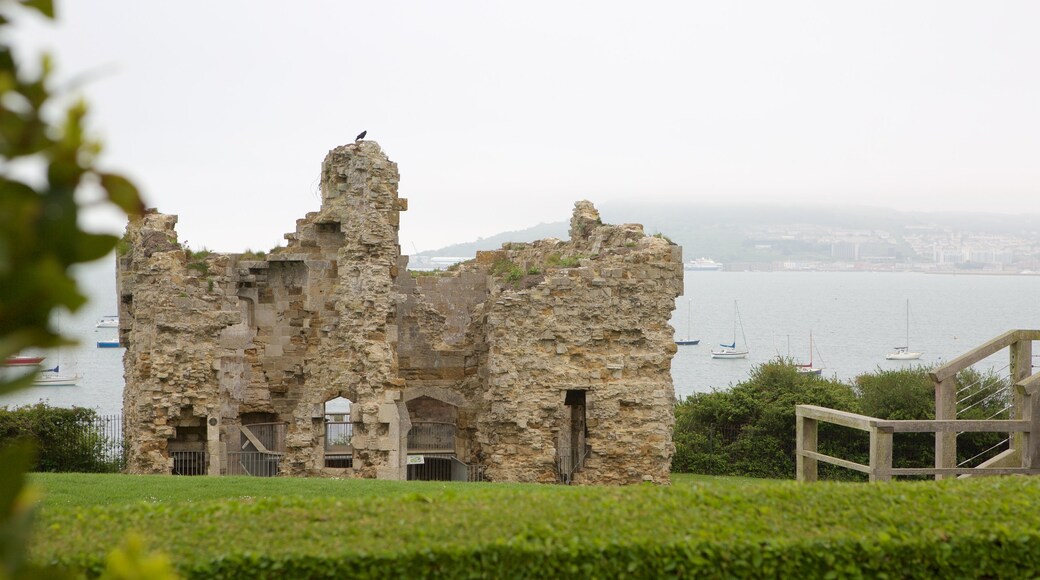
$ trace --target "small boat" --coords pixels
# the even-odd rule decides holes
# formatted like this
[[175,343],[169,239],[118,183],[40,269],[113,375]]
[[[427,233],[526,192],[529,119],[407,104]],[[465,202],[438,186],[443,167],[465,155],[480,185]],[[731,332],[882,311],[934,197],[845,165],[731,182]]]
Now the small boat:
[[118,328],[119,324],[118,316],[103,316],[96,324],[96,328]]
[[[746,358],[749,352],[746,339],[740,318],[738,306],[736,301],[734,301],[734,307],[735,311],[734,320],[734,336],[733,341],[729,344],[723,343],[719,345],[721,348],[711,350],[711,357],[717,359],[731,359]],[[743,348],[737,348],[736,343],[736,332],[739,324],[744,346]]]
[[96,342],[97,348],[117,348],[122,347],[118,339],[112,339],[110,340],[100,340]]
[[814,344],[812,332],[810,331],[810,359],[808,364],[795,364],[796,370],[801,374],[809,374],[818,375],[822,374],[822,367],[815,367],[813,361]]
[[909,350],[909,299],[906,300],[906,342],[904,346],[896,346],[893,351],[887,354],[885,358],[888,360],[915,360],[920,359],[923,353],[919,352],[914,352]]
[[44,357],[14,355],[8,356],[2,366],[32,366],[39,365],[44,359]]
[[81,376],[79,375],[64,375],[59,372],[59,367],[57,365],[52,369],[48,369],[44,370],[34,379],[33,384],[36,386],[76,386]]
[[695,260],[691,260],[685,263],[684,264],[684,269],[691,271],[717,271],[722,270],[723,264],[715,262],[715,261],[709,258],[702,257]]
[[686,338],[684,339],[675,340],[675,344],[680,346],[691,345],[695,345],[699,344],[699,339],[690,339],[691,334],[692,314],[692,299],[688,303],[688,316]]

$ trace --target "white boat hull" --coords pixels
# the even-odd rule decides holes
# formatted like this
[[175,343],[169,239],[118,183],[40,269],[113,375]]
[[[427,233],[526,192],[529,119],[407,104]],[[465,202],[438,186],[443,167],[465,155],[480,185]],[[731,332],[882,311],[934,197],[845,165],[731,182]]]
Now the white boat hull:
[[920,359],[923,353],[917,352],[894,352],[886,355],[886,360],[915,360]]
[[717,351],[713,350],[711,353],[711,358],[724,359],[735,359],[746,358],[748,354],[748,351],[741,351],[731,350]]
[[78,375],[76,376],[42,376],[37,378],[33,383],[34,386],[76,386],[80,378]]

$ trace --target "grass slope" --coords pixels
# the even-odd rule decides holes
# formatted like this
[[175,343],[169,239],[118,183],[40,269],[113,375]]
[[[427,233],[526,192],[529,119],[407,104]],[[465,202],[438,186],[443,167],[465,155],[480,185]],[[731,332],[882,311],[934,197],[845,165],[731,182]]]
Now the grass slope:
[[673,487],[637,486],[624,488],[386,482],[339,480],[37,475],[32,478],[47,494],[31,556],[38,561],[98,569],[106,551],[132,532],[152,547],[165,550],[184,574],[196,577],[267,577],[348,573],[358,576],[412,575],[519,576],[655,576],[663,574],[754,575],[878,575],[909,576],[1016,575],[1040,568],[1040,479],[1024,477],[882,484],[799,484],[792,482],[680,478]]

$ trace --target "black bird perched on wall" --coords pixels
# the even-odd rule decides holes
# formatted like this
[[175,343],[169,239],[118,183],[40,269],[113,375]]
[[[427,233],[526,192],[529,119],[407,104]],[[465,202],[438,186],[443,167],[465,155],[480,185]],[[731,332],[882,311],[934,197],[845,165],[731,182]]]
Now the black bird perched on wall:
[[355,142],[357,142],[361,140],[366,136],[367,132],[367,130],[365,130],[358,134],[355,140]]

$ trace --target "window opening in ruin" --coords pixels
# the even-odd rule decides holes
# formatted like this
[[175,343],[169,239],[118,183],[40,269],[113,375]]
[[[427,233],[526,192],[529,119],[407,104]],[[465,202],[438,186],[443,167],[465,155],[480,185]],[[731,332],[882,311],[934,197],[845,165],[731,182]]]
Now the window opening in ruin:
[[567,390],[564,399],[565,411],[563,415],[563,424],[560,431],[560,439],[558,447],[558,465],[560,480],[564,483],[570,483],[574,474],[583,466],[587,453],[586,394],[586,390]]
[[456,441],[457,406],[428,396],[421,396],[407,402],[407,406],[411,428],[408,434],[408,454],[426,454],[437,453],[449,455],[454,455],[456,451]]
[[209,457],[206,450],[207,430],[204,420],[193,415],[190,407],[181,409],[180,415],[175,420],[174,424],[175,428],[174,437],[167,440],[167,448],[172,462],[171,471],[172,475],[206,475]]
[[286,450],[287,423],[279,420],[275,413],[244,413],[241,417],[242,424],[239,428],[239,448],[228,450],[227,474],[232,475],[249,475],[263,477],[272,477],[278,475],[279,467]]
[[326,467],[348,468],[353,466],[353,458],[351,440],[353,433],[353,424],[351,418],[352,401],[343,397],[337,397],[324,402],[324,450],[325,458],[324,463]]
[[456,458],[456,436],[458,409],[455,405],[433,397],[424,395],[407,401],[406,405],[411,426],[407,436],[407,451],[409,463],[407,470],[407,479],[425,481],[468,481],[468,467]]

